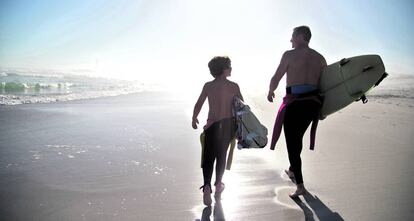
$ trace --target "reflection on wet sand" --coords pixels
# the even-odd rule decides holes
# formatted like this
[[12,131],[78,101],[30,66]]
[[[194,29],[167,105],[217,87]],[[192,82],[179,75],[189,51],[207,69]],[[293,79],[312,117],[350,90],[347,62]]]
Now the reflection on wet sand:
[[200,192],[200,204],[192,209],[197,221],[208,221],[212,220],[217,221],[226,220],[272,220],[276,219],[289,220],[301,220],[304,218],[307,220],[330,220],[339,221],[343,220],[339,214],[331,211],[318,197],[308,194],[299,198],[293,199],[289,197],[288,193],[295,190],[295,184],[280,171],[271,170],[269,165],[258,156],[250,153],[244,154],[238,155],[238,162],[231,171],[227,171],[225,175],[226,188],[221,198],[216,198],[213,206],[206,207],[202,204],[202,196]]
[[[202,213],[201,220],[199,219],[196,220],[203,221],[212,221],[210,220],[217,221],[224,221],[225,219],[225,218],[221,202],[222,201],[218,200],[214,203],[213,210],[211,206],[209,206],[204,208]],[[213,219],[210,218],[212,213],[212,209],[213,211]]]

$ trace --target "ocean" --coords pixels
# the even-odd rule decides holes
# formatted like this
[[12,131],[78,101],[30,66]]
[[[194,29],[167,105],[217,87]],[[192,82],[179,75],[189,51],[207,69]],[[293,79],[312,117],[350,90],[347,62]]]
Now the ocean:
[[0,75],[0,105],[13,105],[39,103],[47,103],[94,98],[120,95],[140,92],[149,87],[140,82],[134,81],[119,80],[79,75],[65,74],[37,74],[15,73],[10,73],[2,72]]

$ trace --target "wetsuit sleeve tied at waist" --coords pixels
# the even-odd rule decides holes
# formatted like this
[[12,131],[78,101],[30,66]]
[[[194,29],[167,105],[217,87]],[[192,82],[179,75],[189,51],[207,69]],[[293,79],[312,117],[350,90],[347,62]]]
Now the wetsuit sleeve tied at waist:
[[[272,139],[270,149],[274,150],[281,133],[282,127],[284,120],[284,116],[286,109],[286,107],[295,101],[302,100],[312,100],[321,103],[321,102],[318,96],[298,97],[294,95],[290,94],[287,94],[283,99],[283,101],[279,108],[275,122],[273,130]],[[314,151],[316,132],[319,120],[319,115],[316,115],[312,122],[311,130],[310,135],[310,149]]]

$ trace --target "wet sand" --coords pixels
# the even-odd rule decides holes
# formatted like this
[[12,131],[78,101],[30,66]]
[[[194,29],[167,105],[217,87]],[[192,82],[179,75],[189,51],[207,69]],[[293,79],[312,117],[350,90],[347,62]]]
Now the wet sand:
[[[198,136],[201,130],[192,130],[190,123],[193,100],[160,92],[149,92],[106,98],[48,104],[37,104],[0,107],[0,177],[0,220],[225,220],[412,220],[411,207],[414,203],[413,191],[408,186],[413,183],[414,169],[412,165],[414,140],[414,100],[405,94],[388,96],[388,92],[372,96],[367,104],[356,103],[320,122],[315,151],[307,150],[309,135],[305,135],[302,157],[305,184],[310,194],[295,200],[288,197],[288,192],[294,190],[294,184],[282,171],[289,166],[283,136],[275,152],[268,149],[235,151],[232,170],[225,172],[224,180],[226,187],[221,199],[210,208],[203,206],[201,191],[197,189],[202,185],[202,175],[199,167],[200,151]],[[270,104],[256,97],[245,94],[246,100],[268,128],[270,133],[278,103]]]

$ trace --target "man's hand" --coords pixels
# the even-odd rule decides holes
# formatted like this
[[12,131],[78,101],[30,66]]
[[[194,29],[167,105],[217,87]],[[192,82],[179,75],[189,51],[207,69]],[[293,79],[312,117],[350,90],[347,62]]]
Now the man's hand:
[[192,125],[193,129],[197,129],[197,124],[199,123],[197,118],[196,118],[192,120]]
[[267,98],[269,102],[273,102],[273,99],[275,96],[274,92],[269,91]]

